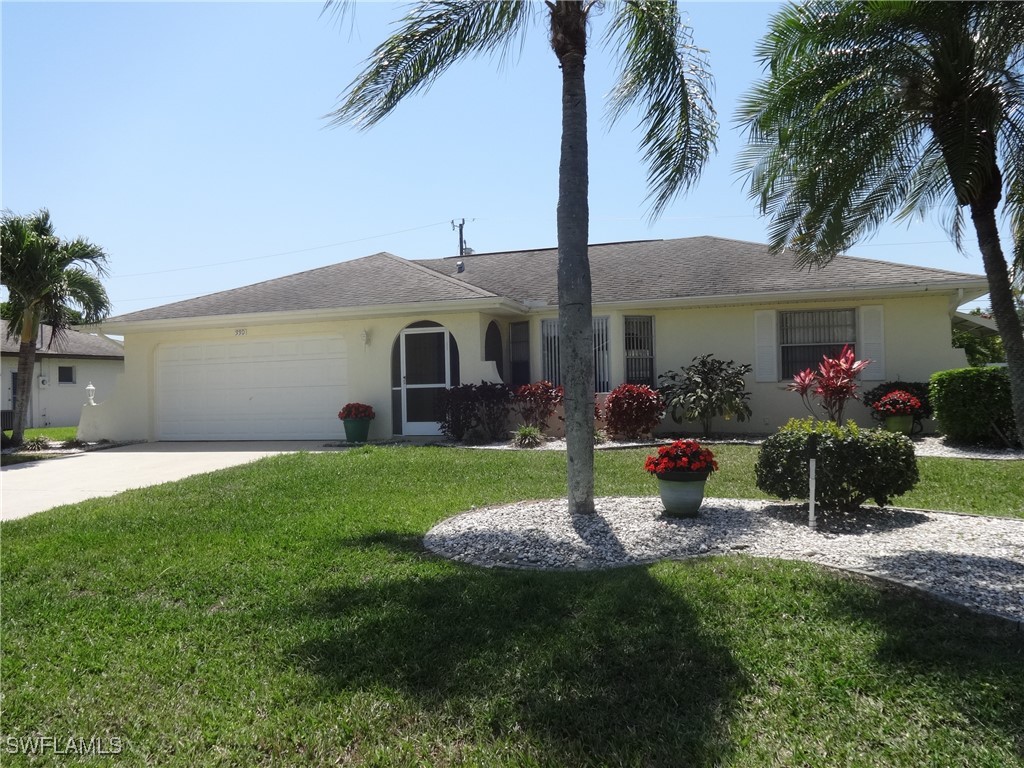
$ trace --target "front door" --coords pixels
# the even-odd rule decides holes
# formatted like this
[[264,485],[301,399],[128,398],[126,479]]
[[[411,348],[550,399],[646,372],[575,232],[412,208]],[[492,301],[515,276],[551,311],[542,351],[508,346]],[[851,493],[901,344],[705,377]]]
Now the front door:
[[401,383],[403,414],[402,425],[404,435],[437,435],[441,433],[437,417],[436,404],[439,394],[451,386],[450,375],[451,368],[449,336],[447,329],[439,327],[407,328],[401,332]]

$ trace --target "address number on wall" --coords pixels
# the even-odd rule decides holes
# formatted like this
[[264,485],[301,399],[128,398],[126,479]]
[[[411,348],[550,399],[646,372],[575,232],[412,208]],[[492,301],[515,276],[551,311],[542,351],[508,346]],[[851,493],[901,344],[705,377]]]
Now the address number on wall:
[[247,335],[247,329],[245,328],[236,328],[234,332],[235,337],[236,336],[243,336]]

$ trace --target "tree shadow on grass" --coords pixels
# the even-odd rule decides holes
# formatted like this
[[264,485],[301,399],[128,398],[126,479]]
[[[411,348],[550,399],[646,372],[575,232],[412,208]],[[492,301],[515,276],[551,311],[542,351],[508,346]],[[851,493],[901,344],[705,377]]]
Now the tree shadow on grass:
[[436,738],[443,740],[446,727],[471,728],[474,739],[483,750],[502,741],[515,743],[541,763],[561,765],[610,764],[669,766],[719,764],[731,750],[727,730],[732,708],[747,684],[727,646],[706,634],[686,602],[639,567],[608,573],[560,574],[490,570],[446,565],[419,577],[372,580],[315,592],[307,603],[296,608],[304,617],[322,621],[323,635],[294,649],[294,658],[320,678],[327,693],[392,689],[413,700],[421,711],[439,719]]
[[[877,590],[862,592],[859,599],[846,592],[833,601],[829,611],[849,622],[874,624],[884,630],[884,638],[876,650],[876,662],[895,679],[903,678],[938,690],[959,692],[949,699],[965,716],[968,723],[981,723],[985,728],[1004,734],[1020,756],[1024,757],[1024,633],[1013,623],[972,611],[895,583]],[[993,590],[1017,583],[1016,595],[1019,601],[1024,570],[1016,563],[984,557],[954,556],[959,565],[949,568],[948,554],[924,552],[877,559],[902,572],[925,564],[943,578],[961,582],[960,587],[977,590],[987,589],[978,583],[980,572],[993,573],[992,567],[1005,568],[1003,580],[994,577]]]

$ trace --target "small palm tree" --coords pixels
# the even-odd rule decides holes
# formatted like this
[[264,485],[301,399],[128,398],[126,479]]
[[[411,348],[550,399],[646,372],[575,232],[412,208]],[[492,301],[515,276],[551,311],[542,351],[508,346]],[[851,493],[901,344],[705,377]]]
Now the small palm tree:
[[[565,391],[569,513],[593,513],[593,357],[591,279],[587,248],[589,235],[587,112],[584,72],[589,23],[603,3],[553,0],[543,4],[525,1],[432,0],[415,3],[395,33],[376,48],[362,73],[350,84],[345,98],[333,115],[334,123],[368,128],[392,112],[405,96],[424,89],[455,62],[481,53],[510,52],[533,21],[544,21],[562,76],[562,127],[557,214],[559,331],[562,381]],[[609,103],[613,120],[639,105],[645,130],[640,145],[647,161],[652,217],[658,216],[676,195],[694,183],[714,148],[717,125],[709,96],[711,80],[701,51],[695,48],[675,3],[664,0],[632,0],[616,3],[607,36],[621,55],[621,76]],[[328,0],[324,7],[348,8],[349,2]]]
[[8,321],[8,334],[20,337],[16,398],[13,423],[12,443],[19,446],[22,442],[34,368],[39,327],[43,321],[53,326],[50,344],[62,337],[71,324],[97,322],[110,313],[111,305],[99,276],[105,275],[106,256],[102,249],[80,238],[66,243],[56,236],[48,211],[43,209],[29,216],[18,216],[8,211],[3,212],[0,224],[0,283],[9,290],[9,298],[4,307],[4,319]]
[[1024,8],[1012,2],[841,2],[829,0],[787,6],[773,18],[757,52],[769,72],[744,98],[738,115],[749,131],[749,145],[738,166],[749,175],[751,194],[772,217],[770,244],[776,252],[790,247],[801,265],[823,265],[892,216],[922,214],[935,203],[948,202],[950,237],[961,248],[965,209],[969,211],[989,285],[992,311],[1006,351],[1017,430],[1024,442],[1024,341],[995,217],[1001,200],[1019,238],[1016,262],[1019,277],[1024,261]]

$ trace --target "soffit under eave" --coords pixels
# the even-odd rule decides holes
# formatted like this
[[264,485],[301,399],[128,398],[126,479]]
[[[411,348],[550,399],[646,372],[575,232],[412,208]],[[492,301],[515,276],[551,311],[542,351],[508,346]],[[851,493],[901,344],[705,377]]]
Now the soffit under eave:
[[[957,296],[959,305],[972,301],[988,293],[988,286],[974,283],[940,286],[889,286],[852,291],[848,289],[801,292],[745,294],[707,297],[681,297],[634,301],[594,302],[593,307],[595,312],[600,309],[611,310],[649,310],[715,308],[748,306],[755,307],[817,303],[856,302],[935,296]],[[558,308],[554,305],[531,306],[532,312],[549,312]]]

